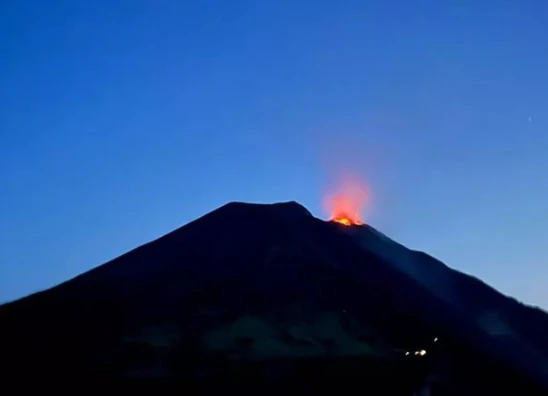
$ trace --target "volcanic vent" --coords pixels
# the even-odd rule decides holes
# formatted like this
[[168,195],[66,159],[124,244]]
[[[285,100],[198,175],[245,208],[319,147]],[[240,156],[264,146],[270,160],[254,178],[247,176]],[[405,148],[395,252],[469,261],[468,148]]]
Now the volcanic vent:
[[357,176],[345,176],[332,192],[328,193],[324,200],[324,208],[329,215],[329,221],[338,223],[346,226],[359,225],[363,225],[364,223],[362,216],[363,211],[368,201],[368,191],[363,182]]

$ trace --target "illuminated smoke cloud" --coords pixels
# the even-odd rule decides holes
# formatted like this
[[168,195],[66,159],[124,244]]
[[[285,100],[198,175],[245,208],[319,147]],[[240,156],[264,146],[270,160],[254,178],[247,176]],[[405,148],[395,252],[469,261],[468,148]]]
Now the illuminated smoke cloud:
[[335,222],[348,226],[353,225],[360,225],[364,223],[362,216],[363,211],[366,206],[368,196],[367,189],[364,182],[358,177],[354,175],[344,175],[333,191],[329,192],[324,199],[324,208],[327,212],[329,216],[329,220]]

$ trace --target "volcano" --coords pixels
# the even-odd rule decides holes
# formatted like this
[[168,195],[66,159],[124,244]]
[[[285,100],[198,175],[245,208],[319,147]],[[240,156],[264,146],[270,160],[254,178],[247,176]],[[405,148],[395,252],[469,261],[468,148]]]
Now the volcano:
[[175,381],[183,387],[197,387],[209,393],[298,391],[302,392],[453,395],[496,394],[512,387],[527,395],[546,394],[548,373],[548,314],[504,295],[474,277],[456,271],[427,254],[404,247],[368,225],[344,224],[316,219],[302,205],[290,202],[274,204],[230,203],[162,237],[57,286],[0,306],[0,358],[5,378],[77,379],[87,381],[139,378],[157,378]]

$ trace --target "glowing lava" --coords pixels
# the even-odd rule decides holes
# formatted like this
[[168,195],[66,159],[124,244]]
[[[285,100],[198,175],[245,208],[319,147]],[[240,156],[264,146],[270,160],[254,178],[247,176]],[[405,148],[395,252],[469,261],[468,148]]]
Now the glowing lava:
[[358,178],[354,176],[346,176],[338,186],[333,194],[329,194],[324,201],[324,205],[329,214],[329,220],[347,226],[364,224],[362,218],[361,214],[366,205],[368,194],[364,183]]
[[350,201],[347,197],[341,196],[337,196],[332,199],[332,206],[331,210],[330,221],[336,222],[346,226],[357,225],[362,225],[363,223],[359,211],[353,209],[354,203]]

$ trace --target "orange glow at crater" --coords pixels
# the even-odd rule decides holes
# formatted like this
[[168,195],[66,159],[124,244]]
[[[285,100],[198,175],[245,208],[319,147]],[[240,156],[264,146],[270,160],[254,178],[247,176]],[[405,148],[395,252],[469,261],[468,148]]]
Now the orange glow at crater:
[[368,193],[364,182],[355,176],[345,176],[337,186],[333,192],[327,194],[324,200],[324,208],[329,214],[329,221],[335,222],[347,226],[364,224],[362,217],[362,213],[367,203]]

